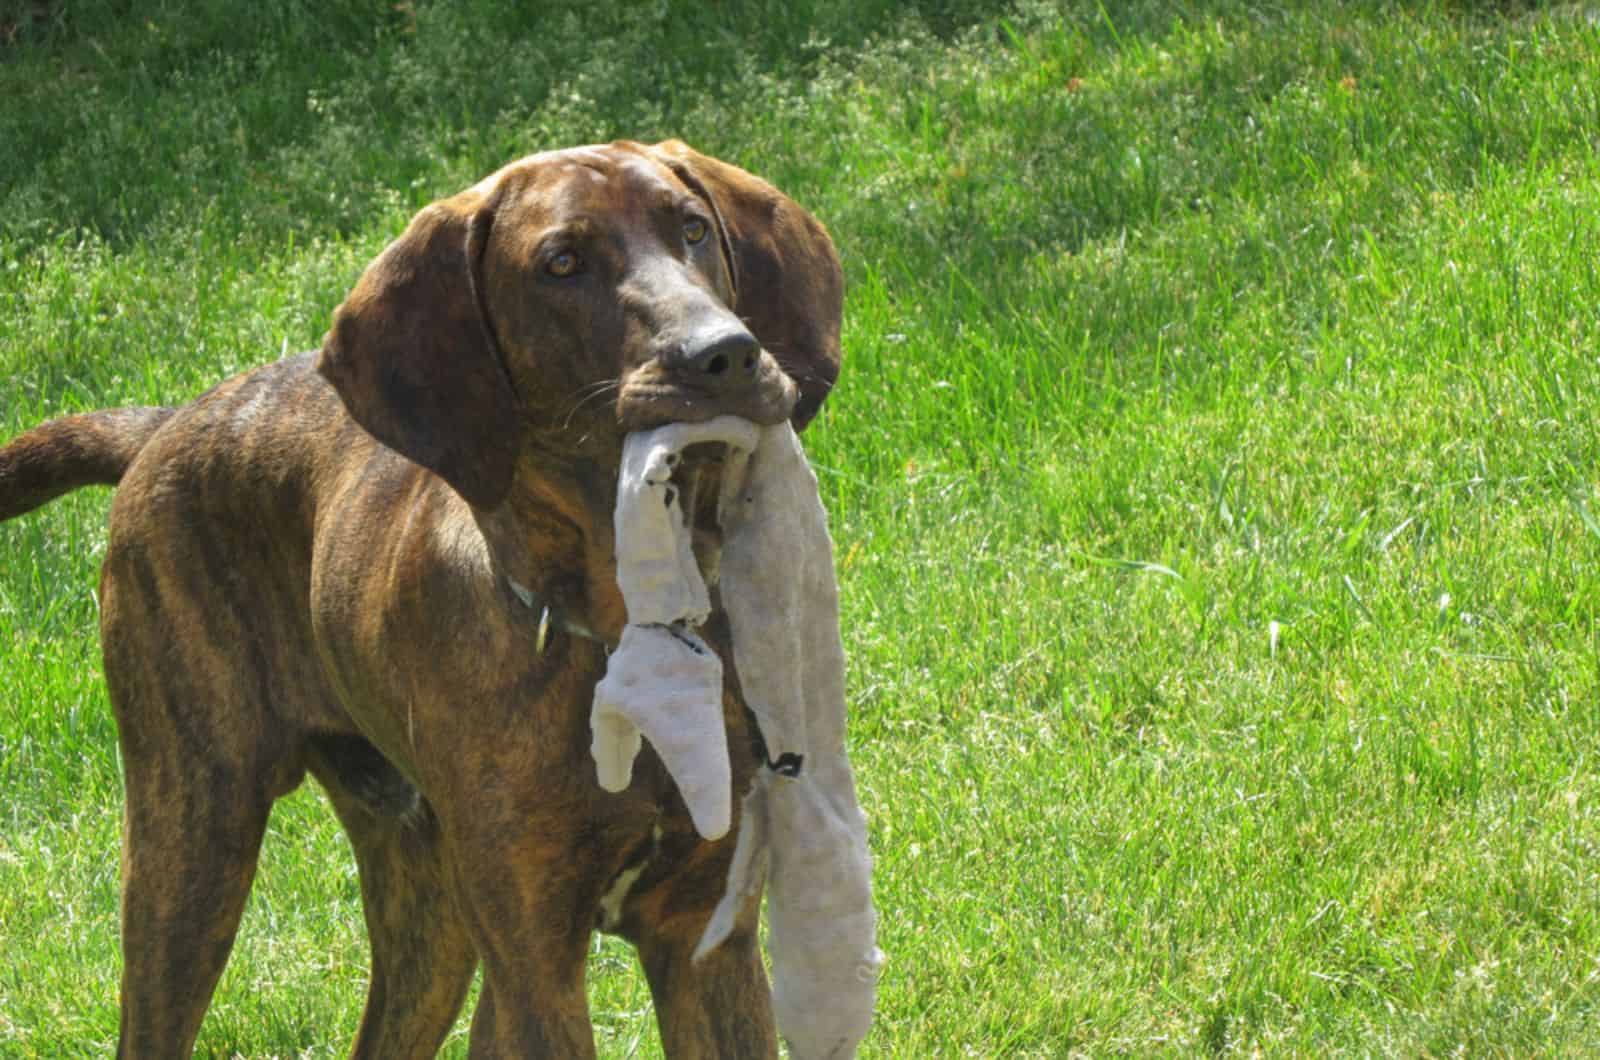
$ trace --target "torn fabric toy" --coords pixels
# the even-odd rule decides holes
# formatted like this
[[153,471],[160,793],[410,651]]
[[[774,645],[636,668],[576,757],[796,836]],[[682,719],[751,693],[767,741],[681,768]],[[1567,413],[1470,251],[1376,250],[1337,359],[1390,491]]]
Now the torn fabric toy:
[[702,957],[727,938],[742,902],[768,881],[768,936],[776,1019],[796,1057],[851,1057],[870,1026],[881,953],[876,947],[866,830],[845,748],[844,664],[831,545],[816,480],[790,423],[763,427],[726,415],[702,424],[674,424],[628,436],[624,449],[615,518],[618,576],[630,620],[594,696],[592,750],[601,786],[614,791],[627,787],[642,732],[671,774],[701,835],[713,840],[727,833],[731,818],[731,770],[722,711],[722,663],[694,631],[710,613],[709,595],[690,548],[690,530],[670,478],[680,452],[697,441],[728,444],[720,512],[723,533],[720,592],[732,631],[734,666],[774,768],[760,770],[744,801],[727,888],[695,952]]

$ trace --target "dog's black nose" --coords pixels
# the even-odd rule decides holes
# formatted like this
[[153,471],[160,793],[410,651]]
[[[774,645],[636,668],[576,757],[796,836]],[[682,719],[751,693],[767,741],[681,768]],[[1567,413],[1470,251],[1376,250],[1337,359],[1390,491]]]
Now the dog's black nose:
[[755,376],[760,355],[760,346],[752,334],[743,328],[723,330],[684,344],[681,370],[697,383],[714,387],[740,385]]

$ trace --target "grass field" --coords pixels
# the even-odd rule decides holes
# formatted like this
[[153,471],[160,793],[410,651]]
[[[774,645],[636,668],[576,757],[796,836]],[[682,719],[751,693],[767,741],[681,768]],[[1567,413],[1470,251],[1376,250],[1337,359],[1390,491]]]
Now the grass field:
[[[0,429],[0,436],[73,409],[182,400],[232,372],[316,345],[342,292],[415,209],[524,152],[579,142],[675,135],[769,176],[830,224],[849,271],[843,382],[808,438],[838,542],[857,772],[871,821],[886,971],[869,1056],[1264,1055],[1594,1055],[1600,1034],[1600,8],[1509,4],[802,2],[597,3],[530,16],[505,3],[0,3]],[[93,591],[109,493],[91,490],[0,528],[0,1057],[105,1056],[116,1038],[118,758],[99,668]],[[309,785],[278,806],[239,943],[200,1039],[203,1055],[328,1056],[348,1048],[363,997],[367,962],[352,858],[321,796]],[[659,1055],[647,990],[626,947],[604,941],[590,964],[596,1030],[606,1057]]]

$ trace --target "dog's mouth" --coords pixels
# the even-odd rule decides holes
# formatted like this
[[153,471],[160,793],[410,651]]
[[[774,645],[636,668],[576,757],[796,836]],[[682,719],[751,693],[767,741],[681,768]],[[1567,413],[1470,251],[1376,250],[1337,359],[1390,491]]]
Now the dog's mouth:
[[629,374],[618,391],[616,414],[624,433],[647,430],[677,422],[701,423],[722,415],[733,415],[766,427],[784,421],[792,414],[798,398],[798,388],[771,356],[763,352],[753,375],[736,383],[723,379],[687,381],[673,370],[652,359]]
[[707,587],[714,589],[718,582],[723,534],[719,513],[723,483],[729,468],[730,446],[721,442],[703,442],[690,445],[682,450],[671,479],[691,532],[691,544],[696,561]]

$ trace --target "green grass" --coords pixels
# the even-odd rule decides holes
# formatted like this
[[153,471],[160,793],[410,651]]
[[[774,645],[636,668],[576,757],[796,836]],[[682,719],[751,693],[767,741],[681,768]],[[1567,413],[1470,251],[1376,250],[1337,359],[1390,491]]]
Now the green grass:
[[[674,135],[768,175],[831,225],[849,272],[845,378],[807,439],[833,516],[851,668],[852,752],[872,825],[885,969],[873,1057],[1199,1054],[1582,1055],[1600,1050],[1600,155],[1600,29],[1587,6],[1246,3],[665,3],[524,16],[511,5],[1,3],[0,215],[0,436],[71,409],[180,400],[232,372],[316,344],[341,293],[414,209],[526,151],[599,139]],[[98,662],[92,594],[108,495],[98,490],[0,527],[0,1056],[104,1056],[116,1034],[118,763]],[[201,1036],[205,1055],[338,1055],[354,1033],[367,974],[353,863],[322,798],[309,786],[279,805],[236,953]],[[647,990],[625,946],[601,944],[591,965],[595,1025],[605,1056],[658,1055]]]

